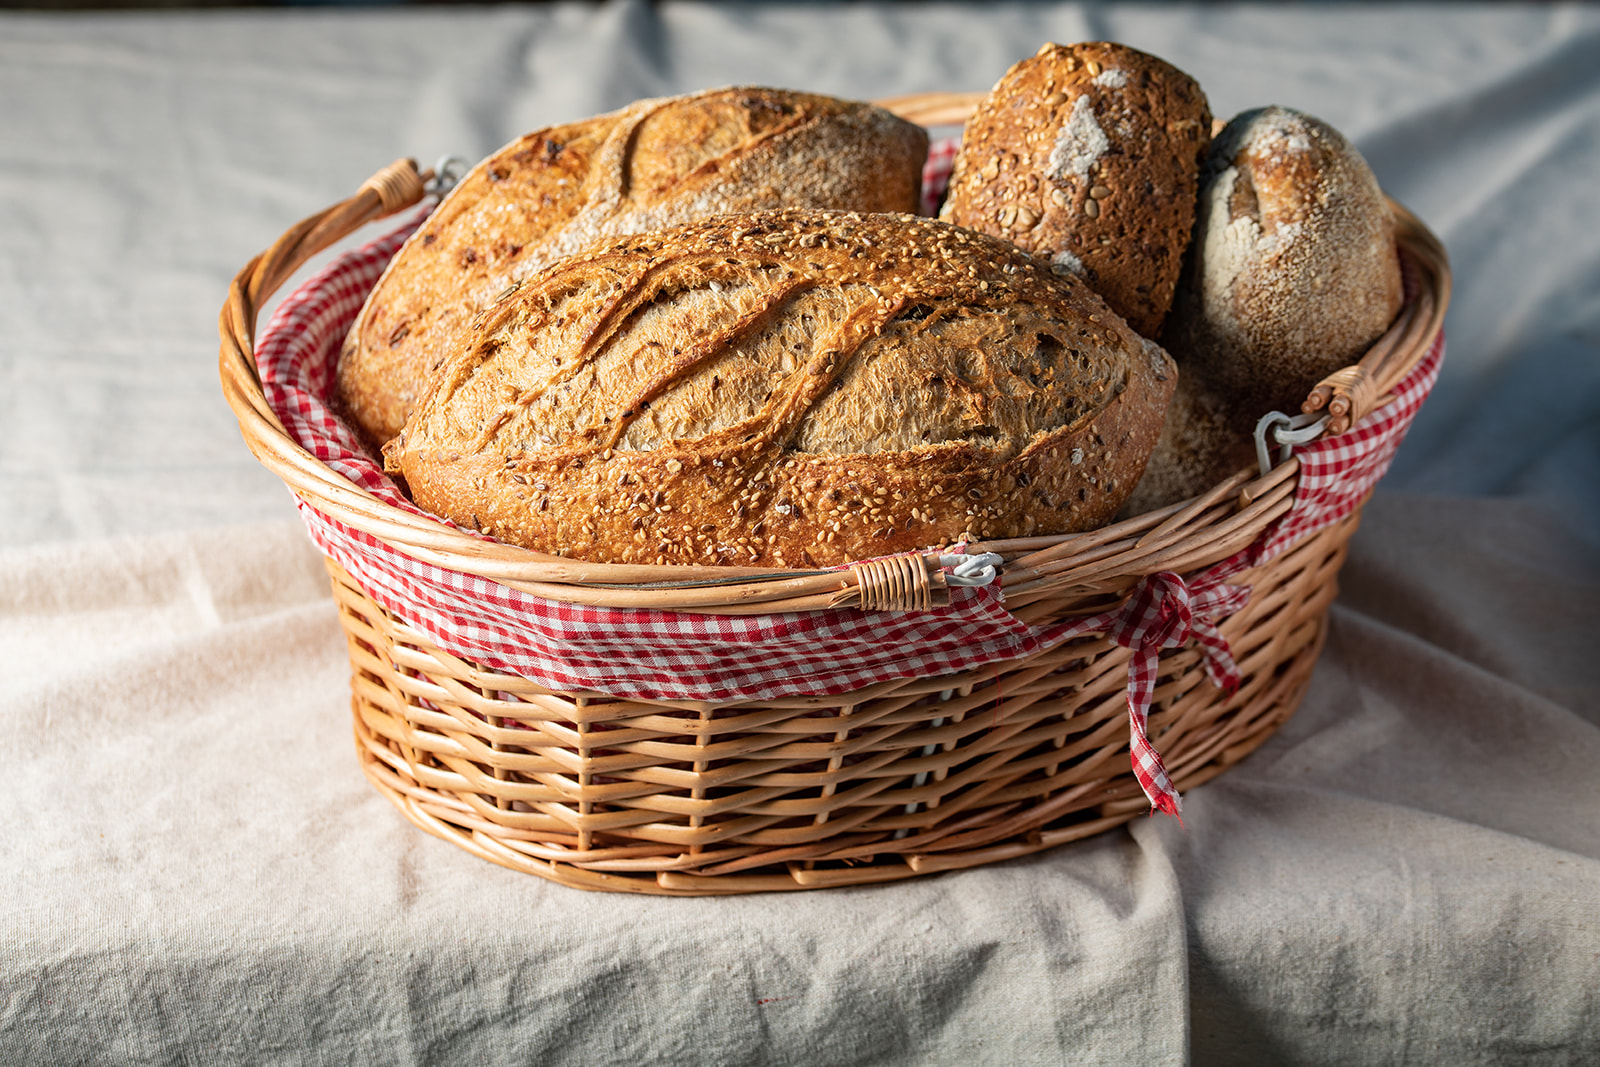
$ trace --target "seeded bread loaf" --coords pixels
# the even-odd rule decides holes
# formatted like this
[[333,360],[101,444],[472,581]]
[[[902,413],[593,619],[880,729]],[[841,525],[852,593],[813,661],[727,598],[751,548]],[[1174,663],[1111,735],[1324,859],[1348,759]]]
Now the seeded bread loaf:
[[1364,158],[1339,132],[1320,120],[1286,108],[1272,107],[1245,112],[1230,121],[1214,142],[1207,163],[1194,246],[1165,340],[1183,368],[1227,397],[1241,426],[1275,409],[1294,415],[1312,388],[1328,374],[1352,363],[1390,326],[1402,304],[1402,284],[1391,209]]
[[1367,164],[1356,149],[1326,123],[1283,107],[1247,111],[1229,122],[1213,142],[1204,175],[1195,240],[1164,339],[1182,369],[1183,380],[1169,410],[1168,423],[1129,508],[1146,510],[1201,493],[1254,459],[1253,432],[1259,418],[1273,410],[1296,415],[1311,389],[1330,373],[1355,362],[1387,330],[1402,304],[1402,288],[1392,212]]
[[552,267],[499,300],[460,344],[385,457],[420,506],[508,542],[588,561],[816,566],[977,538],[1053,533],[1095,527],[1112,515],[1137,480],[1160,427],[1176,374],[1164,350],[1136,335],[1079,281],[1061,277],[1006,242],[927,219],[898,215],[788,211],[716,218],[683,228],[610,241]]
[[1050,45],[1011,68],[979,106],[966,125],[941,218],[1002,237],[1051,262],[1060,271],[1078,274],[1142,335],[1156,338],[1167,314],[1193,224],[1199,171],[1213,125],[1206,98],[1194,79],[1156,57],[1115,43],[1091,42],[1068,46]]
[[871,105],[812,94],[760,88],[730,88],[637,103],[615,113],[526,135],[473,168],[399,252],[370,295],[342,350],[335,385],[345,416],[376,447],[399,431],[454,335],[507,286],[603,237],[669,227],[717,213],[792,207],[915,212],[927,148],[926,131]]

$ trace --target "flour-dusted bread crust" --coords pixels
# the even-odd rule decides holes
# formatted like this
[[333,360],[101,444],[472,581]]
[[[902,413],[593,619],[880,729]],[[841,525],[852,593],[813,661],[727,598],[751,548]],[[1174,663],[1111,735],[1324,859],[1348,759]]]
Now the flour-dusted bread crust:
[[1230,121],[1213,142],[1203,179],[1195,239],[1164,339],[1182,368],[1182,380],[1169,410],[1167,425],[1127,509],[1148,510],[1197,495],[1254,461],[1253,431],[1260,417],[1274,410],[1296,415],[1310,390],[1330,373],[1354,363],[1389,328],[1403,300],[1392,212],[1364,159],[1335,129],[1314,118],[1279,106],[1245,112]]
[[1208,160],[1191,260],[1164,340],[1182,367],[1227,399],[1236,424],[1248,430],[1268,411],[1297,414],[1309,391],[1328,374],[1353,363],[1388,329],[1402,305],[1402,284],[1392,213],[1374,175],[1359,152],[1336,130],[1318,119],[1286,108],[1270,107],[1243,113],[1230,121],[1214,142]]
[[1169,309],[1194,221],[1199,171],[1213,126],[1206,97],[1192,78],[1158,58],[1116,43],[1091,42],[1066,46],[1048,45],[1007,72],[967,122],[941,218],[1005,238],[1067,272],[1078,274],[1140,333],[1156,338]]
[[718,213],[792,207],[915,212],[927,147],[926,131],[874,106],[820,95],[742,86],[638,103],[608,115],[528,134],[495,153],[470,172],[399,252],[369,297],[342,350],[336,384],[343,412],[375,447],[398,432],[457,333],[508,286],[603,237],[670,227]]
[[1103,524],[1133,488],[1160,429],[1176,373],[1164,350],[1134,333],[1077,279],[1062,277],[1008,243],[929,219],[900,215],[789,211],[714,218],[693,226],[610,241],[551,267],[491,307],[436,377],[428,395],[384,454],[420,506],[508,542],[589,561],[817,566],[957,541],[1073,531]]

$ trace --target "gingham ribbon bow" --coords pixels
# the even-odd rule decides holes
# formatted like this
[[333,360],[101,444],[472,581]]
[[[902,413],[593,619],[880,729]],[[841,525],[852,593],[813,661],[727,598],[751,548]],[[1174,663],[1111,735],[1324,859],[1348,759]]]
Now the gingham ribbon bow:
[[1193,638],[1203,650],[1206,672],[1211,682],[1230,694],[1241,684],[1241,674],[1215,621],[1239,611],[1249,600],[1250,587],[1224,584],[1223,579],[1244,568],[1230,560],[1201,573],[1192,584],[1176,573],[1165,570],[1145,577],[1136,585],[1130,598],[1121,607],[1078,621],[1059,635],[1064,639],[1098,631],[1117,644],[1131,649],[1126,694],[1130,719],[1132,770],[1154,809],[1177,816],[1181,801],[1165,770],[1161,757],[1147,737],[1147,722],[1162,650],[1180,647]]

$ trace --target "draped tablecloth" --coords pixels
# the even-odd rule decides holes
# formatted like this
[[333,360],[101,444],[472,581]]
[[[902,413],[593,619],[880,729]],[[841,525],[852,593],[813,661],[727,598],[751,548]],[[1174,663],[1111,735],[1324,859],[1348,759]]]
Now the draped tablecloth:
[[[1600,210],[1600,9],[1585,6],[729,5],[640,3],[70,14],[0,12],[0,627],[0,1061],[10,1063],[861,1063],[1570,1064],[1600,1062]],[[415,829],[364,783],[350,745],[345,651],[322,569],[283,487],[247,454],[216,384],[214,319],[234,271],[296,220],[339,199],[396,155],[479,157],[520,133],[656,95],[744,81],[872,98],[936,89],[982,90],[1045,40],[1115,39],[1163,56],[1199,79],[1219,117],[1271,102],[1310,111],[1343,129],[1367,155],[1385,188],[1429,224],[1451,249],[1456,283],[1446,367],[1353,542],[1327,646],[1302,710],[1254,756],[1185,797],[1184,823],[1155,819],[1021,860],[885,886],[721,900],[587,894],[495,867]]]

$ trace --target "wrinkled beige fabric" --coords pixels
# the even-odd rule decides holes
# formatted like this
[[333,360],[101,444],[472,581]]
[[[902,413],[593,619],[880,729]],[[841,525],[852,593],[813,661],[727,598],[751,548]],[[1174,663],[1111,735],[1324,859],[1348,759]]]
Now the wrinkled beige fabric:
[[[1079,5],[771,7],[625,3],[517,8],[0,16],[0,464],[0,1058],[9,1063],[1351,1064],[1568,1064],[1600,1061],[1600,664],[1600,308],[1593,296],[1600,260],[1600,12],[1591,7],[1477,6],[1376,9]],[[1115,38],[1164,56],[1200,79],[1218,116],[1273,102],[1316,113],[1351,135],[1387,187],[1446,239],[1457,274],[1445,373],[1355,539],[1326,651],[1301,712],[1251,758],[1185,798],[1184,825],[1157,819],[1017,862],[886,886],[718,901],[585,894],[492,866],[412,828],[362,779],[351,747],[345,650],[324,576],[282,486],[247,453],[217,387],[215,318],[232,272],[299,218],[340,198],[396,155],[478,157],[522,132],[652,95],[748,80],[871,98],[936,88],[983,89],[1044,40]]]

